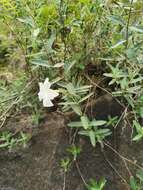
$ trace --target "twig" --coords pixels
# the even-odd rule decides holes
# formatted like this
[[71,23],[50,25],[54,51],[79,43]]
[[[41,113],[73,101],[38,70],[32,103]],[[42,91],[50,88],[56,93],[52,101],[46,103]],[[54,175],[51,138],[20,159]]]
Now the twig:
[[78,172],[85,186],[87,187],[87,184],[82,174],[77,161],[75,161],[75,164]]
[[64,179],[63,186],[63,190],[67,189],[66,188],[66,172],[64,172]]
[[[114,171],[121,179],[129,188],[129,186],[127,182],[126,179],[124,179],[121,175],[116,169],[113,165],[109,160],[106,155],[104,151],[102,151],[103,154],[105,159],[110,166]],[[127,189],[129,190],[131,189]]]
[[113,97],[117,103],[121,105],[121,106],[125,108],[125,106],[117,99],[113,96],[113,94],[106,89],[102,87],[98,84],[93,81],[86,75],[85,76],[91,83],[92,84],[100,89]]
[[129,106],[130,105],[127,105],[124,110],[119,119],[118,120],[118,121],[115,126],[114,128],[116,128],[120,122],[125,116],[126,113]]
[[121,159],[130,163],[133,165],[134,165],[138,168],[142,170],[143,168],[143,167],[138,164],[137,164],[133,161],[123,156],[118,152],[111,146],[107,143],[104,141],[104,145],[111,149],[114,153],[118,155]]

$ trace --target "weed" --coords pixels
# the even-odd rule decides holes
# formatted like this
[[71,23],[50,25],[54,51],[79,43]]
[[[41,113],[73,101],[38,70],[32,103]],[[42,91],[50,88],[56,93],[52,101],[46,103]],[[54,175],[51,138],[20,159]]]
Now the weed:
[[68,158],[64,158],[66,159],[62,159],[61,162],[61,168],[63,168],[64,172],[67,172],[70,164],[70,159]]
[[103,190],[105,186],[106,182],[106,180],[104,179],[99,180],[98,182],[93,179],[92,178],[87,186],[87,189],[90,190]]
[[78,155],[80,154],[81,150],[80,148],[75,146],[74,144],[73,146],[72,146],[66,150],[71,153],[73,157],[73,160],[76,161]]
[[8,148],[9,150],[10,151],[11,151],[16,148],[16,147],[21,146],[25,148],[27,145],[27,144],[31,137],[29,136],[31,135],[21,132],[20,133],[18,137],[15,137],[12,133],[8,132],[2,132],[0,135],[0,148]]
[[106,128],[99,128],[100,126],[104,126],[107,122],[103,120],[95,120],[95,119],[91,121],[89,120],[87,116],[81,116],[81,121],[77,121],[69,123],[68,126],[74,128],[83,128],[83,130],[81,130],[78,132],[81,136],[82,135],[89,137],[90,141],[93,147],[94,145],[94,148],[97,142],[99,142],[102,146],[102,140],[107,136],[111,135],[111,133],[110,129]]

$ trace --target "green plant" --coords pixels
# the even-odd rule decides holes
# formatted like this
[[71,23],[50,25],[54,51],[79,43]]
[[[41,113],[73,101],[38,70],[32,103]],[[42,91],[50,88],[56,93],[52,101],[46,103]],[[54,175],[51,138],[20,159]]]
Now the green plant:
[[108,115],[108,120],[106,125],[109,126],[115,127],[118,122],[118,116],[113,117],[109,116]]
[[68,158],[64,158],[66,159],[62,159],[60,164],[62,169],[65,171],[63,172],[67,172],[70,164],[70,159]]
[[92,178],[87,186],[87,189],[90,190],[103,190],[105,186],[106,182],[106,180],[104,179],[100,179],[98,182],[93,179]]
[[138,69],[137,67],[135,71],[134,68],[130,67],[126,69],[124,68],[120,65],[113,66],[109,65],[110,69],[111,69],[111,73],[107,73],[103,74],[107,77],[109,77],[112,79],[109,83],[109,85],[115,85],[115,92],[113,92],[113,95],[116,96],[120,96],[125,98],[129,105],[131,105],[134,109],[135,100],[139,98],[138,97],[142,91],[142,86],[141,86],[143,79],[142,75],[139,68]]
[[76,161],[78,155],[80,154],[81,150],[80,148],[74,145],[72,146],[66,150],[71,153],[73,157],[73,160]]
[[79,115],[82,115],[81,103],[82,103],[87,100],[87,99],[93,95],[93,91],[92,93],[89,93],[89,91],[92,86],[90,85],[81,85],[81,80],[80,78],[77,82],[74,78],[73,81],[73,83],[60,84],[58,84],[64,88],[61,88],[60,91],[61,92],[63,96],[62,99],[65,101],[59,104],[63,106],[63,111],[67,111],[72,108],[75,113]]
[[0,137],[1,145],[0,143],[0,148],[4,148],[10,146],[8,145],[14,144],[14,140],[11,141],[12,134],[7,132],[3,132]]
[[133,138],[133,141],[138,141],[143,138],[143,129],[139,122],[138,123],[135,119],[133,122],[133,126],[135,129],[137,133]]
[[136,102],[136,109],[135,110],[137,115],[139,115],[139,117],[143,118],[143,97],[142,92],[141,94]]
[[141,186],[138,184],[136,179],[132,176],[130,178],[130,186],[131,190],[141,190]]
[[21,146],[25,148],[27,144],[31,137],[30,135],[22,132],[21,131],[18,137],[16,137],[10,132],[2,132],[0,135],[0,148],[8,148],[9,150],[10,151],[14,149],[19,146]]
[[143,188],[143,171],[142,170],[138,170],[136,176],[136,177],[131,176],[130,179],[130,184],[131,190],[142,190]]
[[[138,66],[134,68],[129,66],[130,67],[124,68],[120,63],[119,65],[113,66],[110,65],[111,73],[105,73],[104,76],[112,78],[111,79],[111,82],[110,80],[109,85],[113,85],[115,90],[112,94],[116,97],[120,97],[124,103],[126,107],[127,111],[131,113],[133,118],[134,118],[133,125],[134,128],[135,126],[137,133],[137,135],[132,139],[134,140],[138,140],[142,138],[142,130],[140,125],[138,121],[142,116],[142,85],[143,79],[141,69],[142,68]],[[130,108],[130,112],[129,110]]]
[[78,133],[78,134],[86,136],[88,136],[92,145],[93,146],[95,147],[97,142],[98,142],[102,145],[103,145],[102,142],[105,137],[111,135],[111,133],[110,129],[104,128],[98,128],[106,124],[107,122],[103,120],[95,120],[95,119],[91,121],[89,120],[87,116],[82,116],[80,117],[81,121],[70,122],[68,125],[69,127],[76,128],[82,128],[85,130],[80,130]]
[[31,135],[27,133],[28,134],[21,132],[20,131],[20,135],[18,139],[17,138],[17,142],[20,146],[21,144],[24,148],[28,145],[27,144],[31,138]]

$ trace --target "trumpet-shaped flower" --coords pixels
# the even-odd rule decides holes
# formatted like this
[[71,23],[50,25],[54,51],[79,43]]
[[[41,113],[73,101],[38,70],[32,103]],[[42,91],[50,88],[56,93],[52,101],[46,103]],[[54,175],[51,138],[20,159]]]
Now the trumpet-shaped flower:
[[50,89],[51,85],[51,83],[50,83],[48,78],[46,78],[44,82],[45,83],[41,83],[40,81],[39,86],[40,89],[38,94],[40,102],[41,101],[43,101],[43,106],[46,107],[52,107],[53,105],[52,101],[50,100],[52,100],[60,94],[55,90]]

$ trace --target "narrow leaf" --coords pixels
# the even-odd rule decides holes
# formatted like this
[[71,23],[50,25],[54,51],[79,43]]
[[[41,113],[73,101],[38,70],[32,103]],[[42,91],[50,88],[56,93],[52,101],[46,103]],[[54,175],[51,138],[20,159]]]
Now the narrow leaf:
[[87,117],[86,116],[82,116],[81,119],[82,124],[84,129],[88,129],[89,127],[89,121]]

